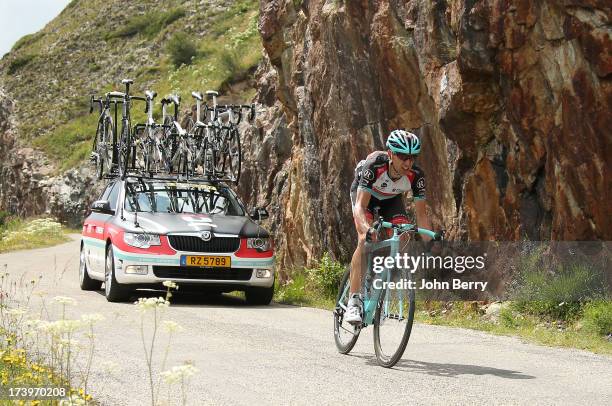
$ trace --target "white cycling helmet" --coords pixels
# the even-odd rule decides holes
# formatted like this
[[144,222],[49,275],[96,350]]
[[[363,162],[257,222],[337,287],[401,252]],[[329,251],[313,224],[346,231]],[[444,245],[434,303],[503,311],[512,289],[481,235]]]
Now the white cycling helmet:
[[418,155],[420,152],[420,148],[421,144],[419,138],[414,134],[405,130],[398,129],[392,131],[387,139],[386,144],[387,148],[393,152],[398,153],[414,155]]

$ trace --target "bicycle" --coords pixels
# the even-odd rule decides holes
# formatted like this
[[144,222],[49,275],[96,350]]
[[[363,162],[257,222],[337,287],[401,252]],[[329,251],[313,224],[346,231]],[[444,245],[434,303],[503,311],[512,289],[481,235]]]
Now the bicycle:
[[[178,174],[189,175],[189,169],[192,158],[192,150],[190,141],[188,139],[190,135],[179,123],[178,119],[180,104],[180,96],[176,95],[169,95],[161,100],[162,107],[163,127],[165,130],[164,140],[167,148],[171,151],[167,154],[165,165],[169,172],[175,172]],[[172,116],[167,115],[166,106],[170,104],[174,104],[174,111]]]
[[151,175],[160,172],[165,169],[166,151],[163,145],[163,125],[156,124],[153,118],[153,102],[158,93],[148,90],[145,93],[146,104],[145,111],[147,115],[146,123],[141,123],[134,126],[135,139],[134,143],[136,147],[135,152],[135,168],[139,169]]
[[[120,82],[125,85],[125,93],[115,91],[107,93],[107,97],[121,99],[122,107],[121,131],[120,136],[115,146],[115,154],[117,163],[118,173],[121,179],[125,179],[130,168],[130,158],[132,162],[131,168],[135,168],[135,151],[136,147],[132,136],[131,119],[130,113],[132,100],[138,100],[146,102],[146,98],[138,96],[131,96],[129,92],[133,80],[129,79],[124,79]],[[116,132],[116,124],[115,129]]]
[[[389,288],[389,283],[404,281],[404,286],[409,284],[412,279],[412,273],[407,269],[384,266],[382,272],[376,273],[372,267],[374,252],[381,249],[390,248],[389,257],[394,258],[400,251],[400,235],[406,232],[426,235],[435,240],[441,239],[444,233],[436,233],[430,230],[419,228],[412,224],[394,224],[380,220],[375,221],[371,229],[380,239],[376,242],[366,241],[365,250],[368,267],[362,280],[363,312],[361,325],[354,326],[342,321],[347,308],[350,292],[350,267],[345,273],[341,282],[334,312],[334,339],[339,352],[347,355],[354,347],[362,329],[370,325],[374,325],[374,347],[377,360],[380,366],[389,368],[395,365],[403,355],[410,336],[414,319],[415,305],[415,290],[408,287],[395,289]],[[392,236],[387,239],[381,239],[387,230],[392,230]]]
[[252,122],[255,117],[255,105],[218,105],[216,99],[219,94],[215,91],[206,91],[207,100],[212,100],[212,107],[206,106],[206,111],[211,113],[206,128],[206,135],[202,137],[203,141],[200,145],[202,151],[198,151],[198,156],[204,155],[206,172],[212,173],[215,178],[238,183],[241,171],[241,153],[240,136],[238,130],[238,126],[243,116],[242,110],[249,109],[248,121]]

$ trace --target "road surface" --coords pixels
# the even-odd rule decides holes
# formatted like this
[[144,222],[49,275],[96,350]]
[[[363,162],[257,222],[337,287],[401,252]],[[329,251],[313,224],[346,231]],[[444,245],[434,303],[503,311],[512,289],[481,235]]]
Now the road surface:
[[[471,330],[416,324],[403,359],[392,369],[377,367],[373,351],[371,328],[365,330],[351,355],[339,355],[335,348],[332,331],[332,317],[329,311],[275,304],[263,307],[249,307],[239,298],[225,295],[211,298],[178,297],[163,317],[181,324],[186,330],[176,333],[170,350],[168,367],[190,361],[201,371],[191,379],[188,394],[188,404],[248,405],[377,404],[394,405],[419,404],[428,405],[466,404],[501,405],[568,404],[597,405],[612,404],[612,358],[578,350],[553,348],[526,343],[516,338],[495,336]],[[78,285],[78,235],[75,240],[55,247],[9,253],[0,255],[0,266],[6,264],[12,279],[25,274],[25,281],[43,275],[38,288],[47,291],[46,301],[52,317],[58,317],[60,307],[49,303],[55,295],[70,296],[78,301],[78,306],[69,309],[68,316],[73,317],[86,313],[103,313],[105,320],[96,325],[96,346],[91,387],[94,397],[103,405],[145,405],[151,403],[139,326],[141,316],[134,305],[108,303],[101,292],[82,292]],[[161,332],[157,356],[159,363],[166,334]],[[181,401],[174,387],[171,402]],[[40,307],[35,298],[30,307],[35,310]],[[166,389],[161,392],[161,402],[166,402]]]

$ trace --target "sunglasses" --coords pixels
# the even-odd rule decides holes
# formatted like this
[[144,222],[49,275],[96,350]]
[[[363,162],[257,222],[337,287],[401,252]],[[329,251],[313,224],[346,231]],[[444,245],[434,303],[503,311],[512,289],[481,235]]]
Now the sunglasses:
[[412,160],[412,161],[416,160],[417,156],[417,155],[406,154],[402,153],[394,153],[394,155],[398,157],[401,161]]

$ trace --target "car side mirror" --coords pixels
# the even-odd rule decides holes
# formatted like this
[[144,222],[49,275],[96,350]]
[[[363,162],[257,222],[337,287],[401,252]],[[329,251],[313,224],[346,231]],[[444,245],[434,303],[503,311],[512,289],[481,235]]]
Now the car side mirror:
[[106,200],[97,200],[92,204],[91,208],[92,212],[107,214],[115,214],[114,210],[112,210],[110,205],[110,201]]
[[269,214],[265,208],[261,207],[259,208],[254,208],[249,214],[249,216],[253,219],[258,221],[263,220],[269,218]]

